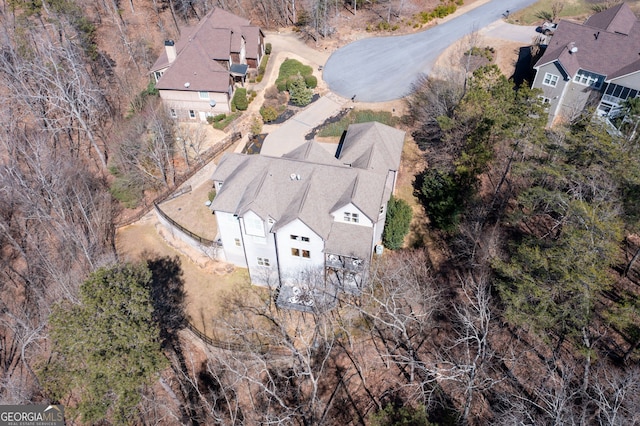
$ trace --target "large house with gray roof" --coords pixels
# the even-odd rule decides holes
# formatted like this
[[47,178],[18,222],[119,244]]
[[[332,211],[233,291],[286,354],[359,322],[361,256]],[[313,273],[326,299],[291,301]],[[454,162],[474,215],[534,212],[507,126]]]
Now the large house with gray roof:
[[259,27],[251,25],[249,20],[237,16],[219,8],[215,8],[194,26],[182,28],[179,41],[165,40],[165,48],[150,70],[160,95],[171,116],[176,119],[205,121],[207,117],[231,111],[230,101],[233,96],[235,81],[243,82],[249,69],[258,67],[264,53],[264,35]]
[[620,113],[620,106],[625,99],[638,96],[640,92],[640,24],[636,16],[625,2],[593,15],[582,24],[563,20],[559,23],[544,52],[534,67],[536,75],[532,86],[543,90],[543,99],[548,108],[551,124],[557,119],[571,120],[586,108],[592,106],[599,116],[610,117]]
[[227,261],[248,270],[253,284],[279,289],[279,301],[286,305],[308,306],[318,302],[321,293],[335,296],[336,291],[358,292],[369,262],[381,238],[385,222],[387,203],[395,187],[405,133],[377,122],[350,125],[335,155],[316,142],[308,141],[282,157],[239,154],[224,154],[211,178],[217,194],[211,205],[217,221],[220,239]]

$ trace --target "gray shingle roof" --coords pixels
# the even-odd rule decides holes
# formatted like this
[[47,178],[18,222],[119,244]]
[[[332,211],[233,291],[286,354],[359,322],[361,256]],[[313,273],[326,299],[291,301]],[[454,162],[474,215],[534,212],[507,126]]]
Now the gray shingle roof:
[[297,148],[283,155],[282,157],[286,158],[302,160],[316,163],[332,165],[342,165],[342,162],[332,155],[325,149],[321,147],[318,143],[312,141],[308,141]]
[[[368,147],[361,152],[373,152],[374,166],[367,168],[349,167],[332,158],[322,147],[313,146],[314,142],[307,143],[283,157],[270,157],[257,155],[225,154],[220,161],[211,179],[224,183],[211,205],[211,210],[228,212],[241,216],[251,210],[264,220],[271,218],[275,219],[274,231],[298,218],[327,242],[331,237],[331,244],[335,253],[348,254],[350,250],[367,246],[369,251],[372,238],[372,229],[363,226],[344,224],[360,237],[364,232],[368,236],[364,242],[353,241],[348,235],[341,239],[336,236],[337,229],[331,213],[351,202],[375,223],[378,218],[380,206],[386,202],[390,193],[386,184],[389,170],[398,170],[405,133],[379,124],[367,126],[352,125],[347,132],[348,137],[354,126],[358,137],[350,140],[351,149],[356,151],[358,142]],[[377,158],[379,149],[389,155],[383,160],[390,167],[383,172],[380,168],[383,158]],[[375,149],[372,144],[371,138],[380,145]]]
[[[626,74],[639,70],[629,66],[637,63],[640,52],[640,24],[627,4],[625,3],[594,15],[582,24],[562,20],[556,29],[544,54],[536,64],[536,68],[557,60],[572,78],[579,68],[609,77],[622,75],[622,69]],[[577,48],[576,52],[570,53],[571,46]]]
[[401,155],[403,145],[398,143],[398,140],[404,140],[404,132],[389,126],[376,122],[369,122],[367,123],[353,124],[349,126],[347,134],[345,137],[339,156],[340,161],[345,164],[349,164],[353,167],[361,168],[379,172],[386,174],[389,170],[396,170],[399,165],[399,159]]

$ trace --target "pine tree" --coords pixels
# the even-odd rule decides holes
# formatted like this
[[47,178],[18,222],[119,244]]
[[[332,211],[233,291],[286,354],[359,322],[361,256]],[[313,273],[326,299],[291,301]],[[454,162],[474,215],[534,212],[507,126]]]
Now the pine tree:
[[127,264],[101,268],[90,275],[80,288],[80,305],[61,304],[54,307],[50,320],[52,347],[52,359],[41,371],[40,375],[45,389],[52,399],[58,401],[72,394],[78,401],[77,407],[72,407],[81,417],[83,422],[93,424],[106,420],[118,423],[128,423],[134,418],[142,387],[149,383],[166,363],[160,347],[159,327],[153,320],[153,305],[151,297],[151,273],[145,264]]

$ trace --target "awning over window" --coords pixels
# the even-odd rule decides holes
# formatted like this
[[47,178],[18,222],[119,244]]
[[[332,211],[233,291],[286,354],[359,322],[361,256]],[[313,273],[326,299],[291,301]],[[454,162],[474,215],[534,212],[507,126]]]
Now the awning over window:
[[235,77],[244,77],[246,74],[248,69],[248,65],[246,64],[232,64],[230,69],[230,73]]

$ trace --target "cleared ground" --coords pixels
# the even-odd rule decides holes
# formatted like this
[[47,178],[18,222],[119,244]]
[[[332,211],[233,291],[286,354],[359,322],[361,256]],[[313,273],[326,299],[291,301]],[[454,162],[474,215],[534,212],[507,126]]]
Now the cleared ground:
[[184,243],[172,237],[165,228],[158,224],[154,214],[151,213],[135,224],[121,228],[117,232],[117,250],[123,258],[133,260],[140,260],[158,256],[178,257],[181,261],[186,297],[186,312],[191,319],[192,324],[213,338],[211,327],[213,320],[220,310],[219,302],[227,292],[240,291],[248,281],[247,269],[235,268],[231,265],[209,259],[189,247]]

